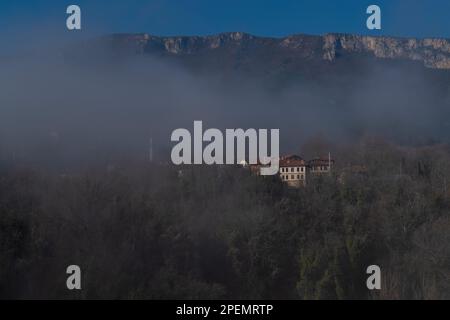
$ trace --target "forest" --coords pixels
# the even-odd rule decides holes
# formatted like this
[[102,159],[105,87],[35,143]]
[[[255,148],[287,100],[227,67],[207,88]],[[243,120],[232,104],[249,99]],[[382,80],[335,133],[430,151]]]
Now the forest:
[[[129,163],[118,166],[82,168],[64,174],[47,169],[4,162],[0,165],[0,298],[111,299],[432,299],[450,299],[450,192],[448,185],[450,177],[450,149],[448,145],[436,145],[425,147],[402,147],[377,139],[370,139],[348,146],[336,146],[334,152],[336,163],[332,174],[309,179],[305,187],[291,190],[275,176],[255,176],[248,170],[239,166],[217,165],[176,166],[163,163]],[[82,271],[82,290],[69,291],[66,287],[66,267],[72,264],[79,265]],[[368,290],[366,286],[366,267],[375,264],[381,267],[381,290]],[[352,170],[357,165],[365,170]]]

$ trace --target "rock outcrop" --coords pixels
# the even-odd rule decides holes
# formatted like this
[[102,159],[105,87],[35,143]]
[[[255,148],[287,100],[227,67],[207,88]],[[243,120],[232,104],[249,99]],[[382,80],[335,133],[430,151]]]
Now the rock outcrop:
[[275,54],[279,50],[299,58],[320,59],[331,62],[346,54],[361,55],[369,55],[381,59],[397,59],[417,61],[430,68],[439,69],[450,69],[450,40],[444,39],[423,39],[367,36],[340,34],[327,34],[323,36],[299,35],[294,35],[282,38],[257,37],[252,35],[240,32],[231,32],[208,36],[193,36],[159,37],[146,34],[127,34],[113,35],[112,38],[115,45],[131,48],[137,53],[145,53],[160,52],[175,55],[190,55],[223,49],[232,51],[257,48],[260,50],[269,49]]

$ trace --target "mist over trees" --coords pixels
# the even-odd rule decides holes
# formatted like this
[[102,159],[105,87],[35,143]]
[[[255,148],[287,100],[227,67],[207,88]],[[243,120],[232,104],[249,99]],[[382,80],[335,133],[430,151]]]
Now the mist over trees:
[[[0,177],[0,298],[137,298],[156,299],[171,298],[208,299],[229,298],[256,299],[260,298],[317,299],[450,299],[450,214],[450,191],[447,186],[450,175],[450,149],[446,145],[424,148],[403,148],[375,139],[367,139],[356,146],[336,147],[337,166],[331,175],[309,180],[305,188],[289,189],[275,177],[259,177],[240,167],[226,166],[180,166],[145,164],[105,169],[81,170],[75,174],[61,176],[51,171],[2,166]],[[65,268],[71,264],[79,264],[82,270],[82,291],[67,291]],[[366,287],[366,267],[372,264],[380,265],[382,274],[382,290],[369,291]],[[358,164],[365,167],[364,172],[347,169]]]

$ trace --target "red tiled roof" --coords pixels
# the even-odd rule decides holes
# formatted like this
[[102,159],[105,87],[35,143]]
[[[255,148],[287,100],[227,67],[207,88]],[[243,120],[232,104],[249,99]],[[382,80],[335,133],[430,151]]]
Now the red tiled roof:
[[282,167],[291,167],[306,166],[306,162],[300,157],[296,155],[291,155],[289,156],[281,157],[279,162],[279,166]]

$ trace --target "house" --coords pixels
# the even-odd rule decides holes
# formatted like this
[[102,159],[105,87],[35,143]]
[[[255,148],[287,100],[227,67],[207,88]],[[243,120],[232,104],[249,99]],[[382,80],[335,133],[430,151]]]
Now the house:
[[322,158],[316,158],[308,161],[308,165],[309,171],[313,174],[317,174],[330,173],[331,169],[331,168],[334,164],[334,160],[333,160],[329,157],[328,159]]
[[305,186],[306,180],[307,162],[300,157],[296,155],[291,155],[289,156],[281,157],[279,161],[279,173],[280,177],[283,182],[287,183],[288,186],[296,187]]
[[[317,158],[307,161],[297,155],[289,155],[287,156],[283,156],[279,158],[279,176],[282,182],[286,183],[290,187],[297,187],[305,186],[308,176],[319,175],[327,173],[331,173],[332,168],[334,164],[334,160],[332,160],[330,156],[327,159],[323,158]],[[253,174],[258,175],[262,165],[260,163],[247,166]]]

